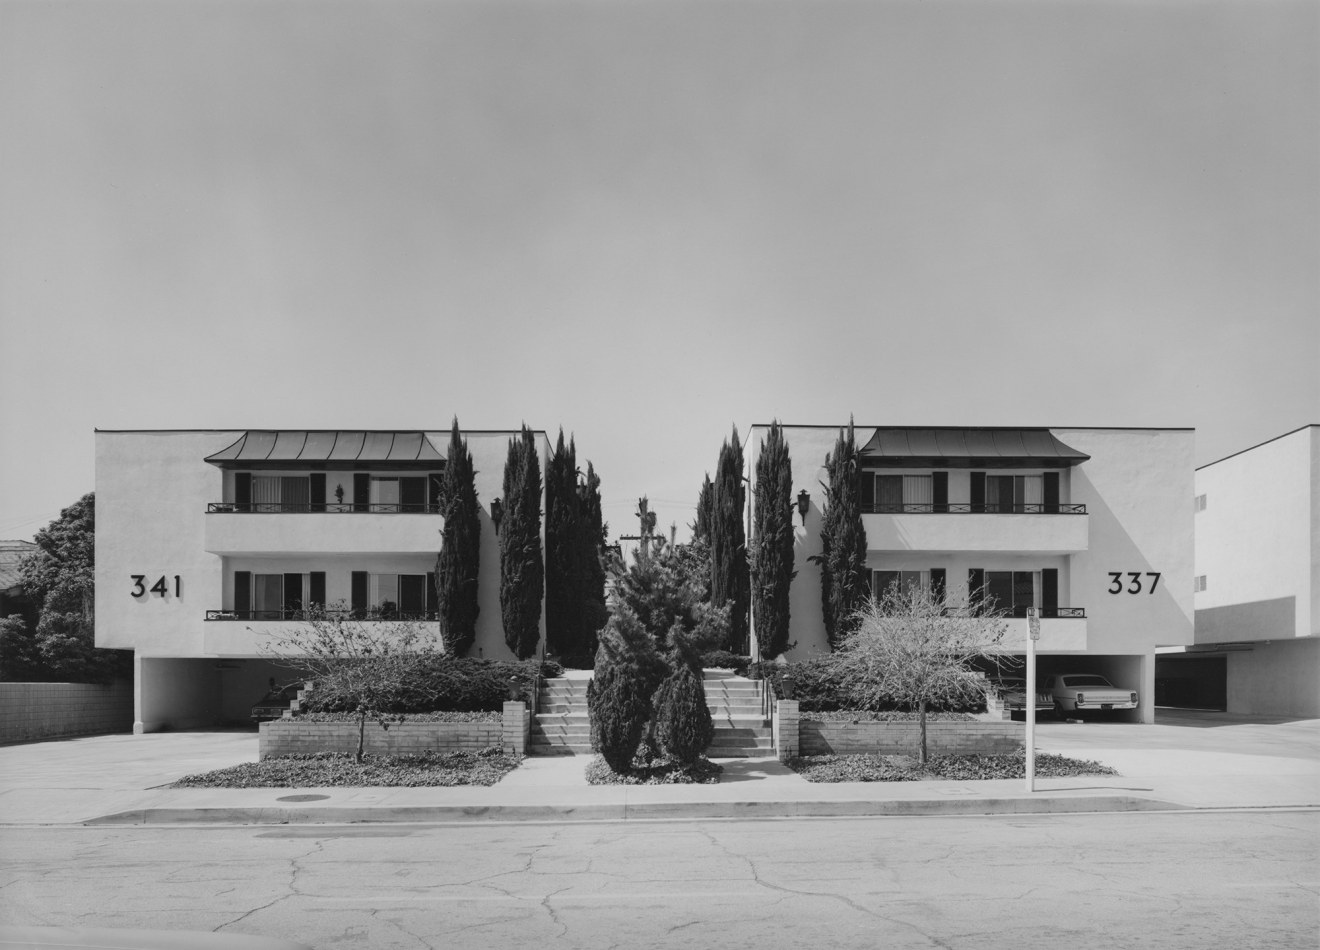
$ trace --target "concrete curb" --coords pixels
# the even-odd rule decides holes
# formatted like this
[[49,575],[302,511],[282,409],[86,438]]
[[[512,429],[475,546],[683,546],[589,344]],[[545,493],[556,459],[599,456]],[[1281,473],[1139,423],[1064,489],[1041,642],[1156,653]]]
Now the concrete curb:
[[571,806],[535,805],[363,807],[332,806],[288,808],[284,807],[146,808],[119,812],[83,821],[83,825],[235,824],[254,825],[306,824],[485,822],[679,820],[857,817],[1091,813],[1180,810],[1185,806],[1158,800],[1129,796],[1005,798],[946,800],[761,801],[619,803]]

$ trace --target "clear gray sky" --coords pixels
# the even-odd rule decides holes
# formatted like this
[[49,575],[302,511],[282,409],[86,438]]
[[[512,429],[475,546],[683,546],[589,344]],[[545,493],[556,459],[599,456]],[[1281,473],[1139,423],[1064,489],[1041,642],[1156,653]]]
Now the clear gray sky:
[[94,484],[93,428],[447,428],[565,428],[600,471],[612,532],[634,531],[638,495],[686,532],[699,487],[731,428],[759,422],[892,424],[1195,426],[1200,464],[1320,419],[1320,6],[1313,2],[914,1],[910,2],[378,0],[356,2],[0,1],[0,538],[27,538]]

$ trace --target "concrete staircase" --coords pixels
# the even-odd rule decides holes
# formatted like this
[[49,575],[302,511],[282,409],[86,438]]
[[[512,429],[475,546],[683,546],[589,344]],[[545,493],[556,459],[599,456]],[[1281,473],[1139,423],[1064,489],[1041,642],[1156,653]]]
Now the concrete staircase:
[[[708,757],[745,757],[774,755],[771,727],[763,715],[760,684],[725,671],[707,670],[704,674],[704,685],[715,728],[715,737],[707,752]],[[591,678],[591,671],[566,671],[565,676],[543,681],[539,697],[539,711],[532,719],[528,752],[532,755],[562,755],[591,754],[590,733],[586,694],[587,684]]]

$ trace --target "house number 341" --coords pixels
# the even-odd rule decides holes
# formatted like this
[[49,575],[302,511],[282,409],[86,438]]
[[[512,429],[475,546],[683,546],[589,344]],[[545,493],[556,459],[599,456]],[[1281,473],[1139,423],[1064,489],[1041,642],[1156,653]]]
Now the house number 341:
[[1139,594],[1143,588],[1143,577],[1149,579],[1149,594],[1154,594],[1161,577],[1161,572],[1127,572],[1107,572],[1112,581],[1107,593],[1114,594],[1120,594],[1125,592],[1129,594]]
[[[151,593],[157,594],[164,598],[169,592],[169,587],[166,576],[162,576],[148,589],[146,585],[146,575],[131,575],[134,585],[131,595],[135,598],[142,598]],[[173,591],[175,598],[181,595],[181,575],[173,575]]]

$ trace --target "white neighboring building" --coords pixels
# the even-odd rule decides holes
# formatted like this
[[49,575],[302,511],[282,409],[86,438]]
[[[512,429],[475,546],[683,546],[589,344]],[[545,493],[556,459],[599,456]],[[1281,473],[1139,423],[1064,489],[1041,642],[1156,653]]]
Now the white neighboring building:
[[1200,468],[1195,475],[1195,641],[1189,648],[1161,655],[1159,676],[1171,703],[1222,708],[1234,713],[1320,718],[1320,426],[1308,425]]
[[[1156,647],[1193,643],[1192,606],[1194,433],[1191,429],[875,427],[854,426],[863,472],[863,520],[874,587],[896,582],[937,586],[956,602],[979,589],[1011,612],[1009,651],[1026,652],[1026,606],[1042,610],[1039,676],[1068,671],[1104,673],[1118,686],[1138,690],[1142,701],[1130,719],[1153,722]],[[829,649],[822,616],[819,567],[809,559],[822,551],[819,535],[826,455],[833,450],[839,426],[783,426],[793,466],[794,495],[803,488],[812,496],[804,526],[795,512],[795,575],[790,592],[790,661]],[[753,475],[769,426],[756,424],[749,434],[746,452]]]
[[[443,526],[437,491],[450,437],[449,431],[134,430],[96,432],[96,646],[134,650],[135,732],[247,721],[251,705],[265,693],[270,676],[286,681],[289,674],[263,658],[262,649],[283,626],[294,623],[303,603],[340,604],[370,619],[385,611],[436,624],[434,574]],[[469,655],[512,660],[504,640],[499,599],[499,551],[489,505],[502,494],[503,471],[513,431],[464,431],[474,461],[478,499],[482,509],[477,640]],[[550,453],[545,432],[534,432],[543,473]]]

